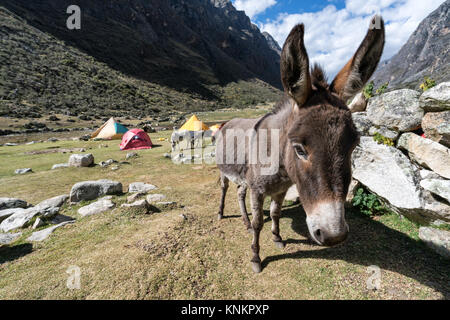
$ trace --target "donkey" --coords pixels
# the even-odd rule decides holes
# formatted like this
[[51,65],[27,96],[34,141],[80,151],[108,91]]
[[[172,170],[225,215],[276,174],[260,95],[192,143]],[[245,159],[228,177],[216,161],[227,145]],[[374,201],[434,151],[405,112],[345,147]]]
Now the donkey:
[[[234,119],[225,124],[217,134],[216,159],[219,168],[222,193],[218,216],[219,220],[223,218],[225,199],[230,180],[238,185],[238,197],[240,209],[244,223],[248,230],[253,233],[252,252],[253,256],[251,260],[253,270],[257,273],[262,272],[259,239],[263,223],[263,204],[265,197],[271,196],[270,214],[272,225],[273,240],[279,248],[284,248],[285,244],[280,236],[279,221],[283,202],[287,191],[291,185],[296,184],[301,202],[307,216],[306,221],[311,238],[318,244],[324,246],[334,246],[346,240],[349,230],[345,217],[344,203],[351,179],[351,156],[354,149],[359,142],[359,135],[353,123],[351,113],[346,104],[347,100],[360,91],[376,69],[383,51],[385,39],[384,23],[382,18],[377,15],[372,18],[368,32],[354,55],[329,85],[324,72],[317,64],[310,71],[309,60],[304,44],[304,24],[299,24],[293,28],[284,44],[281,56],[281,79],[285,92],[284,97],[271,112],[258,119]],[[276,162],[276,169],[262,175],[263,168],[267,168],[267,162],[254,161],[253,151],[259,152],[265,148],[266,154],[270,153],[271,165]],[[251,200],[252,222],[248,217],[245,200],[248,188],[250,192]],[[261,147],[260,139],[266,145]],[[239,143],[235,143],[236,139],[241,139]]]

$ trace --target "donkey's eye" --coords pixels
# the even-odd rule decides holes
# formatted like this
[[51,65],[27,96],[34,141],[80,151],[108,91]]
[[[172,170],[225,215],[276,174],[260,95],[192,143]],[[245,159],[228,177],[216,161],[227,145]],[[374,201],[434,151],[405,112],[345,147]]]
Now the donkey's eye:
[[293,145],[296,155],[301,159],[304,160],[306,160],[308,156],[306,151],[303,145],[301,144],[296,143],[294,144]]

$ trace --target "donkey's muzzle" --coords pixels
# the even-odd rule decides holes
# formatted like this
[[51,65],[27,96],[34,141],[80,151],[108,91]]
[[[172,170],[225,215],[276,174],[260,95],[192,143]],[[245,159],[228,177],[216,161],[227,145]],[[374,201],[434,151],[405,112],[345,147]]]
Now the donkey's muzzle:
[[338,234],[332,234],[328,232],[325,230],[320,229],[316,229],[313,233],[314,235],[313,239],[321,245],[326,246],[334,246],[339,244],[343,242],[347,239],[348,235],[348,228],[347,226],[347,230]]

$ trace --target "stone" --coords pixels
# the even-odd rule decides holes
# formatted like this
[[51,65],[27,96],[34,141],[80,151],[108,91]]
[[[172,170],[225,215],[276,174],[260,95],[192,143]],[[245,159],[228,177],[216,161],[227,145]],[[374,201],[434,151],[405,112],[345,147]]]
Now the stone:
[[178,204],[176,202],[170,201],[168,202],[158,202],[155,204],[158,208],[167,209],[174,209],[178,207]]
[[425,114],[422,120],[422,128],[425,134],[425,137],[434,141],[442,144],[450,148],[450,111],[446,111],[444,112],[432,112]]
[[116,171],[120,169],[120,167],[118,166],[115,166],[111,167],[112,172],[113,171]]
[[299,202],[299,196],[297,188],[295,184],[293,184],[288,190],[285,197],[285,201]]
[[17,146],[20,144],[14,143],[5,143],[4,146]]
[[0,198],[0,210],[14,208],[26,208],[28,207],[28,203],[25,201],[20,199],[14,198]]
[[172,156],[168,153],[164,153],[163,156],[165,158],[166,158],[170,159],[171,157]]
[[431,112],[442,111],[450,110],[450,82],[443,82],[434,87],[429,89],[422,94],[419,99],[420,103],[420,107],[427,112]]
[[432,193],[437,195],[445,200],[450,203],[450,180],[436,179],[425,179],[420,182],[421,186]]
[[148,203],[160,202],[165,199],[166,199],[166,196],[162,194],[151,194],[147,196],[146,199]]
[[0,246],[7,245],[13,242],[21,236],[23,234],[20,232],[18,233],[0,233]]
[[127,153],[126,158],[126,160],[128,160],[132,158],[136,158],[139,157],[138,153],[134,152],[129,152],[131,153]]
[[147,194],[143,192],[137,192],[139,193],[135,193],[130,196],[127,197],[127,201],[128,203],[132,203],[136,201],[140,198],[141,198]]
[[361,184],[360,183],[360,182],[354,179],[352,179],[350,183],[346,199],[346,203],[350,205],[357,191]]
[[68,221],[72,221],[75,220],[75,219],[69,216],[64,215],[60,214],[55,215],[55,216],[48,220],[46,221],[52,224],[57,224]]
[[357,113],[352,113],[352,118],[356,128],[358,132],[362,135],[368,135],[369,130],[373,125],[372,123],[367,116],[367,112],[355,112]]
[[374,136],[377,132],[378,133],[381,135],[394,141],[396,141],[400,135],[400,133],[396,131],[391,130],[385,127],[376,127],[374,126],[370,128],[368,132],[370,136]]
[[54,142],[61,141],[59,139],[55,137],[52,137],[47,140],[49,142]]
[[5,209],[0,211],[0,222],[9,217],[18,211],[22,212],[26,209],[20,208],[12,208],[10,209]]
[[84,200],[88,201],[93,200],[105,195],[118,195],[122,194],[123,185],[119,182],[108,180],[99,180],[95,181],[87,181],[76,183],[72,188],[70,194],[70,202],[78,202]]
[[74,221],[67,221],[59,224],[45,229],[40,231],[33,232],[30,237],[27,238],[28,241],[42,241],[48,238],[56,229],[68,224],[74,223]]
[[149,207],[149,205],[145,199],[141,199],[143,200],[138,200],[130,204],[129,203],[123,204],[121,206],[122,208],[126,208],[141,209],[147,211]]
[[450,231],[441,230],[429,227],[419,227],[419,238],[428,246],[443,257],[450,259]]
[[413,133],[406,133],[401,135],[397,144],[398,148],[406,150],[410,158],[418,164],[435,172],[443,177],[450,179],[450,149],[434,141],[419,136]]
[[113,208],[115,205],[111,200],[107,199],[101,199],[97,201],[86,206],[84,206],[78,209],[78,213],[84,217],[101,213],[109,210]]
[[54,164],[51,169],[52,170],[58,169],[65,168],[69,167],[69,164],[67,163],[62,163],[60,164]]
[[50,208],[59,208],[65,204],[69,197],[69,195],[64,194],[66,195],[62,195],[58,196],[48,199],[45,200],[36,205],[36,207],[41,209],[42,210],[46,210]]
[[348,106],[348,107],[352,113],[357,112],[361,112],[366,110],[367,104],[367,100],[362,92],[361,92],[357,94],[352,101]]
[[34,217],[40,213],[36,208],[32,207],[33,208],[23,209],[16,209],[19,211],[17,211],[13,214],[4,220],[0,223],[0,230],[4,232],[8,232],[15,229],[25,227]]
[[22,174],[31,173],[33,172],[31,168],[20,168],[22,169],[17,169],[15,170],[15,174]]
[[107,167],[114,163],[117,163],[117,161],[112,159],[108,159],[110,160],[103,161],[98,164],[102,167]]
[[352,156],[352,164],[353,178],[365,186],[372,192],[378,195],[392,210],[409,218],[415,221],[427,223],[434,220],[439,219],[446,221],[450,221],[450,206],[436,201],[428,191],[421,188],[419,169],[398,149],[375,142],[371,137],[361,137],[360,143],[355,149]]
[[42,221],[44,220],[38,217],[35,221],[32,227],[33,231],[34,230],[46,224],[44,223],[46,222]]
[[424,112],[419,105],[419,101],[420,93],[414,90],[408,89],[399,90],[388,92],[370,99],[367,108],[367,115],[370,121],[377,126],[383,126],[391,130],[404,132],[413,131],[420,128],[422,119]]
[[69,167],[87,167],[91,166],[94,162],[94,156],[91,154],[74,154],[69,157],[69,161],[68,163]]
[[140,192],[148,192],[157,189],[157,187],[153,185],[141,182],[134,182],[129,185],[128,190],[129,193]]
[[430,170],[424,169],[422,169],[419,171],[421,179],[441,179],[441,176],[440,176],[432,171]]

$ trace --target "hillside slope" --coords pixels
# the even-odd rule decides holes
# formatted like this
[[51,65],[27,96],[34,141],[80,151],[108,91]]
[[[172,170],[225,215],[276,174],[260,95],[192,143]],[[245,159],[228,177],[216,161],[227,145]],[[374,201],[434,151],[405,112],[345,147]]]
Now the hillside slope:
[[450,35],[450,17],[449,13],[450,5],[450,0],[447,0],[420,23],[418,27],[398,53],[389,60],[381,63],[372,78],[377,86],[388,81],[390,88],[406,87],[410,88],[417,89],[423,81],[425,76],[429,76],[437,82],[450,81],[450,55],[449,51]]
[[122,112],[138,116],[154,112],[168,113],[176,109],[185,112],[200,110],[209,110],[219,107],[238,107],[278,99],[280,92],[275,86],[279,87],[279,55],[270,48],[265,38],[243,13],[234,9],[229,1],[209,0],[185,1],[181,0],[159,1],[130,0],[125,2],[95,1],[77,1],[82,10],[82,30],[70,30],[66,29],[66,10],[70,1],[48,0],[39,2],[1,0],[0,5],[0,33],[2,44],[0,48],[0,115],[37,116],[42,113],[53,112],[107,116]]

